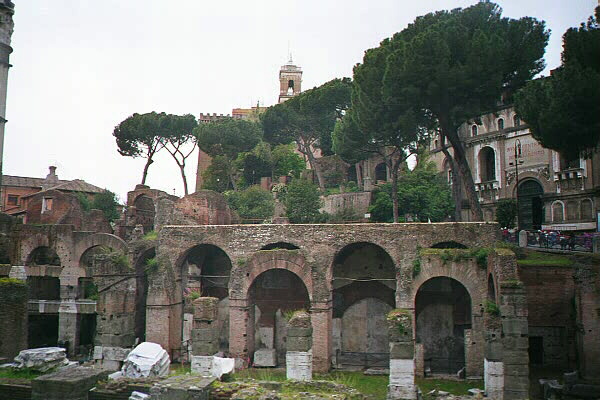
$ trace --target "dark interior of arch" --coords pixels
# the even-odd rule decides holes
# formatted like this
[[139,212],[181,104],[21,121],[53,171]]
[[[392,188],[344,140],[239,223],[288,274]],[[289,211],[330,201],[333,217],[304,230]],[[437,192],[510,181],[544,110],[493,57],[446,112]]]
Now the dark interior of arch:
[[467,249],[467,246],[464,245],[460,243],[453,241],[446,241],[444,242],[440,242],[435,244],[431,246],[431,248],[444,249]]
[[299,249],[299,247],[293,244],[285,242],[278,242],[276,243],[272,243],[264,246],[259,250],[272,250],[279,249],[294,250]]
[[490,274],[488,278],[488,285],[487,296],[488,300],[495,302],[496,301],[496,297],[494,281],[492,274]]
[[135,199],[134,204],[136,211],[136,224],[142,225],[145,233],[152,231],[154,228],[154,224],[155,212],[154,201],[149,196],[145,195],[141,195]]
[[285,346],[286,338],[286,313],[302,309],[309,311],[310,307],[310,300],[307,288],[301,278],[292,272],[284,269],[270,269],[258,275],[252,283],[249,292],[249,298],[252,304],[257,308],[255,317],[256,321],[254,328],[256,341],[255,350],[268,346],[262,343],[261,332],[270,330],[273,343],[268,343],[276,350],[278,365],[284,365],[286,350]]
[[471,328],[471,299],[465,287],[456,280],[445,277],[439,277],[428,280],[419,288],[415,301],[416,325],[416,341],[423,344],[424,350],[425,369],[430,368],[432,373],[455,374],[465,366],[464,330]]
[[136,295],[135,300],[136,304],[135,311],[135,318],[134,327],[135,337],[140,339],[140,341],[145,341],[146,313],[148,286],[148,277],[149,261],[155,258],[156,254],[156,250],[154,247],[144,251],[137,261],[135,266],[136,272]]
[[50,265],[57,266],[61,265],[60,259],[56,252],[52,249],[46,246],[41,246],[34,249],[29,255],[26,262],[26,266]]
[[218,247],[213,245],[198,245],[190,250],[184,262],[184,274],[182,275],[184,280],[184,288],[201,290],[202,295],[214,297],[221,299],[228,297],[228,292],[229,278],[232,265],[230,260],[226,253]]
[[339,347],[334,349],[339,362],[343,365],[358,368],[383,367],[389,364],[389,339],[385,325],[386,314],[395,306],[396,272],[393,260],[384,249],[374,244],[366,242],[358,242],[345,247],[334,257],[333,276],[333,318],[340,318]]
[[385,163],[381,163],[376,166],[375,171],[375,177],[376,181],[383,181],[387,180],[387,168]]

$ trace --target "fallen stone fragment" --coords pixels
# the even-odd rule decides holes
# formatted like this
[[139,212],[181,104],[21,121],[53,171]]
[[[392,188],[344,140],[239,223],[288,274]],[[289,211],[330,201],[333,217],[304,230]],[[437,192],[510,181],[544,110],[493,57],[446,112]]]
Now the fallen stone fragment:
[[150,399],[150,395],[143,393],[135,391],[133,391],[130,396],[129,399],[130,400],[143,400]]
[[468,393],[473,396],[482,395],[484,394],[484,390],[483,390],[476,388],[470,388],[472,389],[468,389]]
[[167,376],[169,371],[170,361],[168,353],[158,344],[150,342],[143,342],[131,351],[126,358],[121,371],[125,377],[134,378],[160,376]]
[[68,364],[69,362],[66,357],[66,352],[64,348],[56,347],[46,347],[44,348],[39,348],[22,350],[14,359],[17,364],[18,362],[18,368],[28,368],[42,372],[50,370],[54,368]]

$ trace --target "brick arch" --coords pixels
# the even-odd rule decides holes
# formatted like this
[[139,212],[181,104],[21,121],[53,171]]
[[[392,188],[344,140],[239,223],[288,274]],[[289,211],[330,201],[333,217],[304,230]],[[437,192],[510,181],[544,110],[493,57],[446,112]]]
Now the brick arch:
[[[556,190],[549,178],[537,172],[529,171],[519,172],[519,186],[527,180],[533,180],[540,184],[543,190],[543,193],[551,193]],[[516,198],[516,193],[517,189],[516,184],[516,179],[513,179],[507,188],[510,193],[512,198]]]
[[191,251],[195,248],[199,246],[212,246],[222,251],[226,255],[229,260],[231,264],[231,271],[230,278],[232,277],[234,268],[233,261],[234,259],[231,255],[229,251],[230,249],[222,244],[215,241],[209,241],[204,241],[200,243],[196,243],[186,248],[186,249],[179,253],[169,257],[172,263],[173,269],[177,278],[181,278],[181,270],[183,263],[186,259]]
[[343,250],[350,246],[359,244],[364,243],[372,245],[378,247],[386,253],[390,258],[395,268],[400,267],[396,263],[394,256],[395,253],[393,248],[389,247],[389,243],[379,242],[375,240],[352,240],[354,241],[340,242],[336,242],[333,248],[334,252],[334,256],[331,258],[332,262],[332,267],[338,256]]
[[59,240],[52,242],[47,234],[39,233],[34,235],[29,236],[22,241],[20,247],[20,265],[25,265],[27,260],[32,252],[37,248],[43,246],[48,247],[55,251],[59,258],[63,267],[68,265],[71,258],[69,250],[71,246],[65,245]]
[[267,251],[259,251],[253,254],[244,267],[244,270],[236,269],[235,274],[232,270],[232,281],[234,275],[241,280],[240,284],[231,284],[230,293],[230,298],[248,298],[248,292],[255,279],[262,273],[272,269],[285,269],[297,275],[305,285],[309,295],[309,299],[312,303],[313,297],[312,269],[306,263],[304,256],[297,251],[281,250],[269,250]]
[[[478,314],[476,311],[483,302],[486,297],[487,285],[487,279],[483,280],[477,276],[477,268],[479,268],[474,261],[450,262],[450,265],[443,265],[441,261],[432,257],[432,262],[422,262],[421,272],[413,281],[410,287],[412,302],[414,306],[418,289],[428,280],[439,277],[444,277],[454,279],[463,285],[471,298],[472,311],[472,315]],[[484,276],[487,278],[487,272]]]
[[[37,248],[43,246],[52,248],[50,245],[48,236],[44,234],[35,234],[28,237],[21,241],[20,250],[20,265],[25,265],[27,260],[32,252]],[[61,261],[62,263],[62,259],[59,254]]]
[[128,246],[125,241],[116,235],[105,233],[96,233],[94,234],[88,235],[76,241],[73,258],[77,263],[78,267],[82,256],[88,250],[94,247],[101,246],[105,246],[116,250],[120,250],[127,254],[129,250]]

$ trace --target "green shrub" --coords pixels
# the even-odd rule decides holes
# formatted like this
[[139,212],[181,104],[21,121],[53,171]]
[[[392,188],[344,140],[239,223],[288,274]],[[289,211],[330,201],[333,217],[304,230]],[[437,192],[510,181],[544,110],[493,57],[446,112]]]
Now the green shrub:
[[515,221],[517,214],[517,208],[515,200],[511,199],[502,199],[497,202],[496,216],[496,220],[500,225],[501,227],[512,228],[515,226]]

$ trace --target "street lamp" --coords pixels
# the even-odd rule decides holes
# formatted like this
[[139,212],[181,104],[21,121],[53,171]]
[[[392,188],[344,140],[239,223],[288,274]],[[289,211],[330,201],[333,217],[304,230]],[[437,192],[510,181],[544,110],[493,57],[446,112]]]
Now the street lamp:
[[516,138],[514,149],[514,160],[515,170],[516,184],[515,188],[516,196],[517,221],[517,230],[520,230],[520,224],[521,222],[519,216],[519,199],[518,190],[519,182],[518,165],[523,163],[523,159],[520,159],[522,153],[522,149],[520,140]]

